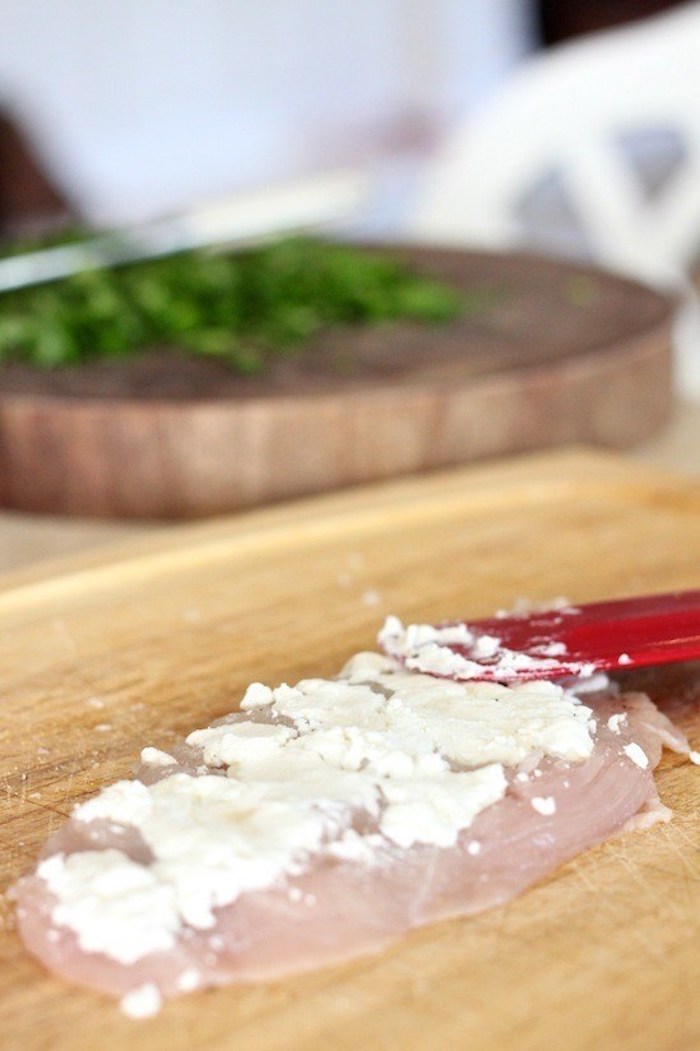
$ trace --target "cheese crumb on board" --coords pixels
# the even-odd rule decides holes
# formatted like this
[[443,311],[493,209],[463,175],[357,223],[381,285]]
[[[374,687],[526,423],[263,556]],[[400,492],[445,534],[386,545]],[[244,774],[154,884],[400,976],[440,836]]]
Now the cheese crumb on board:
[[120,1005],[122,1012],[128,1017],[135,1020],[147,1019],[156,1015],[162,1006],[162,998],[156,985],[152,983],[146,983],[126,994],[122,999]]
[[177,980],[177,986],[180,991],[185,992],[190,992],[195,990],[201,983],[201,977],[199,972],[193,968],[189,968],[182,972]]
[[177,765],[177,760],[171,755],[159,749],[152,747],[146,747],[141,752],[141,762],[147,765],[159,767],[164,767]]

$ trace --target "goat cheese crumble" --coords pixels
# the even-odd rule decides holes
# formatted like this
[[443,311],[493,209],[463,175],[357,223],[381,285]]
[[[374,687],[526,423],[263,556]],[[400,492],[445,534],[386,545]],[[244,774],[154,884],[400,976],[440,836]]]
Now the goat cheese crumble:
[[[575,670],[577,675],[584,677],[592,675],[596,669],[593,663],[576,662],[574,669],[566,659],[566,648],[563,643],[555,642],[544,644],[531,653],[519,652],[505,646],[500,637],[472,632],[466,624],[445,625],[441,627],[423,624],[405,626],[396,616],[388,616],[377,640],[386,653],[402,662],[407,669],[438,676],[446,676],[465,681],[484,678],[485,670],[500,682],[516,682],[518,677],[526,673],[530,676],[561,671],[562,661],[567,665],[565,670]],[[457,651],[453,647],[459,647],[464,653]]]
[[162,998],[157,987],[154,983],[145,983],[125,995],[121,1001],[121,1010],[126,1016],[135,1020],[139,1020],[155,1016],[159,1011],[162,1005]]
[[[251,684],[242,700],[242,713],[190,734],[186,741],[191,761],[187,769],[173,756],[148,747],[141,755],[156,781],[122,780],[76,808],[73,816],[82,823],[102,821],[137,832],[150,860],[139,864],[120,849],[78,851],[46,858],[37,870],[56,899],[52,920],[74,932],[83,950],[103,953],[125,965],[172,948],[184,927],[207,931],[216,925],[216,911],[246,893],[284,884],[307,871],[312,856],[322,851],[342,862],[371,866],[384,853],[423,844],[444,848],[454,846],[479,813],[501,800],[507,791],[506,768],[537,764],[544,757],[580,763],[592,754],[591,709],[554,682],[536,682],[507,686],[483,682],[457,682],[405,670],[397,660],[377,654],[357,654],[335,680],[305,679],[294,686]],[[132,993],[132,1011],[146,1010],[148,994]],[[531,805],[549,814],[553,800],[534,798]],[[466,849],[473,854],[478,848],[474,840]]]

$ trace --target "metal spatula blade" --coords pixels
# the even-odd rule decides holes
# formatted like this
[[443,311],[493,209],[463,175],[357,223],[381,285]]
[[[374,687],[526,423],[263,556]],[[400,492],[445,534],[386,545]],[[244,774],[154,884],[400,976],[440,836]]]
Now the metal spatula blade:
[[522,613],[500,614],[491,618],[443,624],[433,629],[423,626],[399,630],[388,624],[379,639],[386,653],[399,658],[409,668],[453,679],[510,682],[588,675],[598,672],[677,662],[700,658],[700,589],[636,597]]

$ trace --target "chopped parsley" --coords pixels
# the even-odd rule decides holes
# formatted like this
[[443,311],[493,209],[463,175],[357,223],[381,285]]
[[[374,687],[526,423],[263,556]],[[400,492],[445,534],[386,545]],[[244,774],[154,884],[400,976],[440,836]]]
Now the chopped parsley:
[[387,253],[297,237],[234,254],[191,252],[111,268],[90,270],[53,282],[0,294],[0,364],[19,362],[47,369],[74,366],[93,360],[127,358],[150,348],[168,346],[224,361],[238,374],[262,373],[270,359],[295,353],[316,334],[327,327],[386,324],[406,320],[429,324],[448,323],[466,312],[476,311],[489,304],[416,272]]

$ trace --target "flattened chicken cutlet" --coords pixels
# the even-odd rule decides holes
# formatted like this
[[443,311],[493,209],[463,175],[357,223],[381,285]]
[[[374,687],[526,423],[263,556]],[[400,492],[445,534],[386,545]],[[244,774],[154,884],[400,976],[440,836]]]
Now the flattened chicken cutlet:
[[506,902],[568,859],[623,830],[669,819],[671,812],[659,802],[653,775],[664,745],[688,753],[688,741],[643,693],[620,694],[608,681],[573,683],[572,688],[539,681],[511,687],[481,682],[456,682],[408,671],[392,658],[364,652],[351,659],[336,680],[313,679],[272,689],[253,683],[236,713],[191,734],[172,754],[146,747],[136,779],[114,783],[76,808],[70,821],[48,841],[37,869],[16,887],[18,925],[26,947],[56,975],[122,998],[123,1009],[134,1018],[155,1014],[163,1000],[209,986],[277,977],[378,950],[413,927],[446,917],[475,913]]

